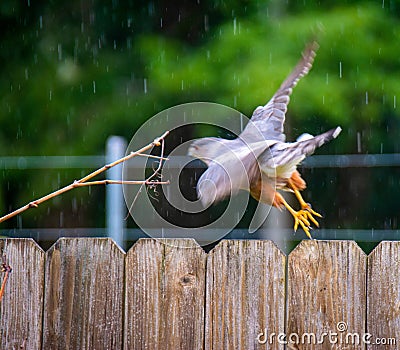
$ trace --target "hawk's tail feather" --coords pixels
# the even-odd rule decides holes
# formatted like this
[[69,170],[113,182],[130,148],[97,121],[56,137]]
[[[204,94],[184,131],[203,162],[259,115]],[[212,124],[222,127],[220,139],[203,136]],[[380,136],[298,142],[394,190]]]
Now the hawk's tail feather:
[[336,138],[340,133],[342,129],[339,126],[334,129],[332,129],[322,134],[312,137],[311,135],[307,135],[307,139],[292,143],[283,149],[271,150],[274,166],[275,167],[294,162],[297,163],[304,159],[305,157],[310,155],[314,153],[317,148],[330,141]]
[[339,126],[334,129],[332,129],[322,134],[313,137],[308,140],[298,142],[298,147],[302,150],[302,154],[306,155],[306,156],[310,155],[314,152],[316,148],[320,147],[324,144],[334,139],[340,134],[341,130],[342,130],[340,126]]

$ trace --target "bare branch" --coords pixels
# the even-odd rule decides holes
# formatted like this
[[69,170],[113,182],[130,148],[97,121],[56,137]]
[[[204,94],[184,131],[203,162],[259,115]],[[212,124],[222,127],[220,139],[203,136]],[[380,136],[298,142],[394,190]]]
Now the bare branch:
[[109,180],[105,179],[107,180],[91,181],[92,182],[78,183],[79,182],[74,183],[74,187],[82,187],[96,185],[110,185],[114,184],[123,185],[125,184],[130,185],[159,185],[168,184],[171,182],[167,181],[150,181],[146,180],[140,181],[134,181],[124,180],[126,181],[118,180]]
[[161,145],[161,141],[169,134],[169,131],[168,131],[164,133],[164,134],[157,138],[151,143],[146,146],[135,152],[131,152],[130,154],[115,161],[109,164],[104,166],[79,180],[78,182],[82,183],[87,181],[108,169],[128,160],[138,155],[143,153],[151,148],[155,146],[159,146]]
[[[96,185],[119,184],[136,184],[142,185],[150,184],[154,185],[161,184],[168,184],[168,181],[152,181],[161,168],[162,162],[164,160],[168,160],[168,158],[163,157],[164,143],[164,139],[170,133],[167,131],[151,143],[135,152],[131,152],[130,154],[102,167],[80,179],[75,181],[71,184],[53,192],[27,204],[20,208],[0,218],[0,223],[5,221],[31,208],[37,208],[42,203],[48,200],[64,193],[78,187]],[[143,156],[145,157],[159,159],[160,162],[158,167],[150,177],[142,181],[122,181],[106,180],[87,182],[92,178],[109,169],[136,156]],[[161,146],[162,150],[161,153],[161,157],[145,154],[143,153],[155,146]]]

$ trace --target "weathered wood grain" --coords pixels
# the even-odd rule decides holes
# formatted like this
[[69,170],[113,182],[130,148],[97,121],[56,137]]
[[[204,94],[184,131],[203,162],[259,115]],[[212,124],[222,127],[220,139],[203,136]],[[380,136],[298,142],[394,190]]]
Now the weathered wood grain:
[[367,318],[367,332],[371,335],[367,349],[379,349],[383,348],[388,349],[398,349],[400,345],[400,241],[392,242],[386,241],[379,244],[370,254],[368,258],[368,282],[367,305],[368,309]]
[[[126,255],[109,239],[82,238],[78,239],[61,239],[45,254],[32,239],[0,239],[0,249],[13,269],[0,304],[0,349],[148,349],[283,349],[283,341],[298,340],[299,344],[288,344],[286,349],[365,349],[362,336],[367,333],[367,349],[397,348],[400,338],[400,242],[381,242],[368,258],[368,270],[366,256],[353,241],[303,241],[289,256],[287,269],[286,324],[285,329],[285,256],[269,241],[240,241],[224,240],[207,255],[193,240],[140,240]],[[338,330],[338,323],[347,329]],[[323,340],[323,344],[310,344]],[[378,340],[387,344],[375,344]]]
[[224,240],[209,253],[207,264],[206,309],[205,344],[205,349],[209,350],[226,349],[248,350],[257,349],[284,349],[277,342],[269,343],[269,336],[272,332],[278,334],[284,331],[285,285],[285,257],[279,249],[270,241],[248,240]]
[[[309,240],[301,242],[289,256],[288,263],[288,291],[287,302],[288,314],[286,335],[288,339],[300,343],[291,347],[295,349],[364,349],[364,344],[356,344],[358,339],[353,340],[349,333],[357,333],[360,338],[365,333],[366,313],[366,256],[354,241],[321,241]],[[333,337],[329,339],[329,331]],[[316,342],[323,342],[320,344],[313,344]]]
[[126,259],[126,288],[125,311],[125,328],[124,349],[159,349],[168,350],[187,349],[194,350],[203,348],[204,336],[204,304],[205,282],[205,267],[206,255],[199,245],[193,240],[156,239],[141,239],[128,251]]
[[45,283],[44,326],[43,349],[117,349],[122,347],[123,331],[123,304],[124,254],[121,250],[112,240],[104,238],[61,238],[53,245],[46,254]]
[[7,282],[3,298],[0,303],[0,334],[1,332],[0,345],[0,349],[40,349],[42,336],[42,319],[44,287],[44,261],[45,255],[41,248],[31,239],[0,239],[0,249],[1,255],[5,254],[7,262],[12,268],[12,271]]

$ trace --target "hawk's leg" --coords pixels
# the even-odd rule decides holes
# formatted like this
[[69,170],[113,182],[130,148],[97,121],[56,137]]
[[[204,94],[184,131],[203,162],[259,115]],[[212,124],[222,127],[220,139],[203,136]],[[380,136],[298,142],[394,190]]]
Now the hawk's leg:
[[305,188],[305,184],[304,180],[300,177],[300,174],[296,171],[288,181],[288,185],[290,189],[292,189],[297,198],[299,202],[301,207],[301,211],[305,217],[306,217],[310,220],[319,228],[319,224],[313,216],[314,215],[318,217],[322,217],[323,216],[312,209],[310,204],[306,203],[302,197],[299,190],[301,190]]
[[[298,226],[300,225],[306,234],[311,240],[312,238],[310,232],[310,227],[309,214],[311,214],[304,209],[297,211],[296,211],[289,205],[280,193],[276,192],[275,191],[275,196],[273,202],[273,206],[277,207],[278,208],[286,207],[286,209],[290,212],[293,217],[295,221],[294,227],[294,231],[297,231]],[[313,223],[315,219],[313,217],[312,219]]]

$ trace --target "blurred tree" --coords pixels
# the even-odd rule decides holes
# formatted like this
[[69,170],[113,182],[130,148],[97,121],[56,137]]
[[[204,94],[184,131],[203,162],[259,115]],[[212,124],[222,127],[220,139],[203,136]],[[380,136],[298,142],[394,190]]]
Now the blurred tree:
[[[290,140],[305,131],[315,133],[340,124],[345,129],[339,139],[319,152],[326,153],[361,153],[400,152],[398,138],[400,123],[397,101],[400,89],[399,32],[399,9],[395,0],[374,4],[361,1],[318,2],[246,1],[179,1],[172,6],[166,1],[135,2],[131,1],[20,1],[4,0],[0,5],[0,60],[2,67],[0,78],[0,156],[19,155],[81,155],[102,154],[107,137],[112,134],[122,135],[129,139],[143,122],[161,110],[179,103],[198,101],[218,102],[238,109],[250,117],[254,107],[267,101],[296,62],[305,43],[316,35],[321,45],[313,70],[294,92],[287,119],[288,136]],[[367,191],[369,180],[360,173],[356,180],[363,192],[362,200],[353,194],[354,189],[347,179],[341,180],[339,175],[330,181],[341,183],[329,191],[339,198],[330,213],[329,226],[386,227],[385,222],[396,222],[398,205],[389,201],[399,195],[399,186],[380,187],[380,191]],[[24,226],[55,226],[60,220],[50,220],[48,213],[63,212],[63,226],[104,226],[103,189],[93,189],[90,196],[84,190],[66,195],[48,207],[24,214]],[[81,175],[84,169],[69,172],[19,171],[4,170],[0,187],[0,211],[8,211]],[[313,203],[320,208],[332,207],[332,196],[319,197],[329,175],[316,170],[309,179]],[[338,213],[344,206],[377,218],[376,223],[365,217],[357,222],[351,221],[354,212]],[[391,203],[385,210],[373,203],[383,201]],[[383,176],[387,176],[387,169],[377,170]],[[16,222],[12,221],[5,226],[14,227]]]

